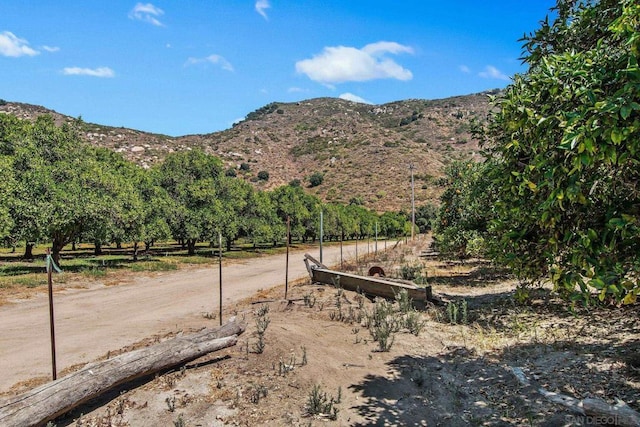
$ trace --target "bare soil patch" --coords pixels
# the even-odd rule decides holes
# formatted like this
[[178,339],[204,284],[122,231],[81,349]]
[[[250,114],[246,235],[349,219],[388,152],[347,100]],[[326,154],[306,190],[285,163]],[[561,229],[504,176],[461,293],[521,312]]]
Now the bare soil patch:
[[[419,240],[357,267],[364,271],[374,264],[383,266],[388,274],[409,263],[421,263],[435,291],[449,299],[458,309],[454,322],[452,310],[434,306],[419,314],[424,326],[417,336],[402,327],[388,352],[382,352],[357,314],[359,309],[370,313],[377,304],[354,293],[304,282],[290,289],[288,302],[282,300],[284,289],[280,286],[260,291],[224,314],[244,316],[248,327],[237,346],[199,359],[186,367],[126,385],[56,421],[57,426],[97,426],[340,425],[455,426],[478,425],[585,425],[593,420],[582,419],[521,387],[509,367],[522,367],[526,375],[546,389],[576,397],[600,397],[612,403],[621,398],[636,410],[640,409],[640,368],[637,307],[588,312],[580,308],[573,312],[548,289],[536,290],[529,305],[518,305],[512,296],[516,283],[503,273],[480,261],[461,263],[419,259],[428,240]],[[257,319],[268,318],[263,353],[257,353]],[[317,401],[325,397],[326,414],[310,414],[310,398],[315,387]],[[218,324],[218,319],[201,319],[191,330]],[[134,347],[165,338],[159,336],[140,341]]]

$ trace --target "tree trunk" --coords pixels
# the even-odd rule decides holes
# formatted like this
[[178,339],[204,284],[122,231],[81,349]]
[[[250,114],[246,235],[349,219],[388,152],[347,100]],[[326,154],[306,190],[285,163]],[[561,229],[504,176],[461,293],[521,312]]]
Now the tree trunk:
[[33,253],[33,251],[34,243],[30,242],[27,242],[25,246],[25,252],[23,256],[24,259],[31,260],[34,258]]
[[196,254],[195,253],[196,239],[187,239],[187,243],[188,255],[192,256]]
[[126,353],[110,359],[90,364],[84,368],[63,378],[43,385],[20,395],[4,400],[0,405],[0,424],[7,427],[44,425],[48,421],[117,386],[188,362],[207,354],[236,344],[238,335],[244,332],[246,326],[232,318],[229,322],[218,328],[206,330],[193,335],[174,338],[152,346]]
[[122,249],[122,241],[118,240],[116,243],[116,248],[118,249]]
[[144,241],[146,242],[144,242],[145,246],[145,252],[148,252],[152,244],[151,242]]
[[102,247],[102,245],[100,241],[95,241],[94,244],[94,254],[95,256],[99,256],[103,254]]
[[76,246],[76,242],[75,239],[72,243],[72,251],[76,252],[75,251],[77,250]]
[[133,261],[137,261],[138,259],[138,241],[136,241],[134,242],[133,251]]
[[227,252],[230,252],[232,248],[232,239],[228,238],[226,238],[226,248]]
[[57,266],[60,266],[60,260],[61,252],[65,245],[65,242],[59,240],[55,238],[54,239],[52,243],[52,258],[54,262],[55,262]]

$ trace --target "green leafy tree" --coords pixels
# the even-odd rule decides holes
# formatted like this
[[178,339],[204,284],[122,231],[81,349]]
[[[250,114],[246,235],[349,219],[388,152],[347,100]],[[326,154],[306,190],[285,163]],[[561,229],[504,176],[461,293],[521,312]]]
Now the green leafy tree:
[[250,184],[245,181],[224,177],[219,182],[217,188],[217,197],[222,208],[218,213],[218,218],[213,230],[215,234],[220,233],[224,237],[226,244],[226,249],[229,251],[233,242],[239,235],[244,225],[246,218],[244,214],[250,195],[253,190]]
[[430,232],[432,228],[437,216],[438,212],[438,207],[432,203],[428,203],[417,207],[415,213],[415,221],[420,233],[425,233]]
[[341,205],[332,203],[322,205],[323,217],[323,239],[328,241],[340,239],[341,233],[341,216],[344,215],[344,211]]
[[455,162],[446,169],[446,183],[447,187],[440,199],[441,204],[435,221],[434,238],[437,249],[443,254],[452,255],[462,258],[484,255],[488,226],[493,214],[493,194],[491,184],[487,177],[491,170],[491,163],[478,163],[468,161],[464,162]]
[[143,206],[143,216],[142,227],[138,230],[139,234],[135,235],[133,239],[134,243],[134,258],[137,257],[138,242],[142,241],[145,245],[145,251],[148,251],[155,242],[165,240],[171,237],[171,230],[168,219],[170,216],[173,204],[171,198],[165,189],[159,185],[156,174],[156,170],[142,170],[137,179],[137,186]]
[[284,224],[289,216],[290,220],[290,226],[291,238],[302,239],[305,234],[306,228],[305,226],[310,219],[311,214],[305,202],[305,194],[303,189],[298,186],[286,185],[288,186],[281,186],[273,190],[270,194],[271,199],[276,210],[277,215]]
[[315,242],[319,235],[320,227],[320,212],[322,208],[322,203],[319,198],[311,194],[307,194],[302,191],[302,201],[308,214],[303,220],[304,232],[302,237],[304,243],[309,239]]
[[360,239],[370,236],[375,232],[375,223],[377,220],[377,215],[364,207],[363,206],[350,204],[346,208],[346,213],[352,220],[349,224],[351,228],[349,231],[349,235],[351,238]]
[[244,233],[253,243],[255,248],[257,243],[268,242],[276,242],[283,239],[286,233],[286,227],[281,218],[278,217],[273,201],[268,193],[261,191],[251,191],[248,196],[248,200],[243,215],[244,220],[243,225]]
[[82,142],[73,128],[68,125],[56,126],[51,115],[40,116],[34,123],[22,122],[23,129],[10,136],[14,154],[13,168],[18,196],[10,211],[14,222],[13,236],[27,242],[27,256],[31,242],[51,241],[53,258],[58,262],[62,248],[89,231],[98,227],[108,218],[112,218],[117,205],[120,188],[116,178],[101,160],[98,150]]
[[198,241],[216,240],[218,231],[222,231],[225,226],[223,222],[225,209],[218,195],[222,172],[222,161],[199,150],[190,150],[170,154],[158,168],[157,172],[160,185],[171,197],[169,226],[175,239],[185,242],[190,255],[195,254],[195,246]]
[[494,255],[512,267],[517,275],[526,282],[548,277],[563,296],[589,301],[594,293],[602,300],[634,302],[639,291],[640,263],[640,185],[640,69],[637,64],[640,53],[640,6],[633,0],[568,1],[558,0],[557,17],[553,22],[543,22],[541,28],[524,39],[524,61],[530,67],[526,73],[517,76],[496,103],[497,110],[483,134],[486,146],[496,165],[491,175],[496,188],[496,218],[493,231],[498,239]]
[[10,156],[0,154],[0,175],[2,178],[0,182],[0,239],[6,239],[11,235],[11,231],[14,225],[14,222],[11,216],[11,206],[15,205],[16,193],[16,185],[14,177],[12,159]]
[[399,212],[384,212],[380,217],[379,233],[387,237],[398,237],[406,234],[407,226],[410,231],[411,224],[407,219],[407,215]]
[[94,223],[83,231],[82,240],[93,241],[96,255],[100,255],[102,251],[102,245],[110,242],[121,243],[127,241],[134,241],[140,235],[144,222],[144,208],[139,189],[140,176],[143,172],[140,167],[125,159],[119,154],[104,148],[96,148],[95,153],[96,159],[106,179],[110,181],[114,192],[113,200],[109,211],[109,215]]

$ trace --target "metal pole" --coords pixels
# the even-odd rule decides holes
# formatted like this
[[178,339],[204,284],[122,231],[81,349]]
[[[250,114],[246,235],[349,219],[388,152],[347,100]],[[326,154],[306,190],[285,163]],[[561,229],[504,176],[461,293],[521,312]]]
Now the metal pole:
[[340,239],[340,261],[341,269],[343,269],[343,235],[341,232]]
[[355,252],[356,266],[358,263],[358,238],[356,235],[356,241]]
[[411,172],[411,194],[412,216],[412,220],[411,237],[412,241],[414,239],[415,217],[415,201],[414,180],[414,165],[410,164],[409,168]]
[[290,218],[291,217],[287,216],[287,226],[286,247],[286,258],[285,279],[285,299],[287,299],[288,287],[288,283],[289,261],[289,249],[290,227]]
[[323,261],[323,212],[321,209],[320,214],[320,263],[324,262]]
[[51,352],[52,360],[52,376],[53,380],[57,380],[56,355],[55,333],[54,318],[54,310],[53,299],[52,280],[53,260],[49,249],[47,249],[47,260],[46,264],[47,270],[48,290],[50,321]]
[[375,226],[375,241],[374,252],[377,256],[377,251],[378,233],[378,224],[376,221]]
[[222,325],[222,314],[223,310],[222,305],[223,305],[222,290],[222,236],[220,232],[219,234],[219,325]]

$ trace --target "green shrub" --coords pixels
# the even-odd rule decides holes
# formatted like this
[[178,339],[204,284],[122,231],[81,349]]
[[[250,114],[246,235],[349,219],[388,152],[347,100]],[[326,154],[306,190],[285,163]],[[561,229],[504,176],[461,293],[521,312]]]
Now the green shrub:
[[309,181],[310,187],[314,187],[318,186],[322,184],[324,180],[324,175],[320,172],[315,172],[309,177]]

